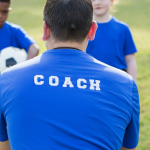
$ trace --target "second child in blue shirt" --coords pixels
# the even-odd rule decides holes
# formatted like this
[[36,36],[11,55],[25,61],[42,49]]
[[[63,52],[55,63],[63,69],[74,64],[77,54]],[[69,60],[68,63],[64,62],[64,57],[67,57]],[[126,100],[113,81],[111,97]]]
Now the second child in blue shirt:
[[95,38],[93,41],[89,41],[88,47],[87,48],[87,52],[97,59],[107,64],[122,70],[126,70],[134,79],[136,82],[137,72],[137,68],[135,54],[137,50],[135,45],[129,28],[128,25],[111,16],[110,13],[110,8],[115,2],[115,0],[102,0],[104,1],[96,0],[92,0],[92,2],[94,10],[94,19],[97,23],[98,24],[98,28],[96,33]]

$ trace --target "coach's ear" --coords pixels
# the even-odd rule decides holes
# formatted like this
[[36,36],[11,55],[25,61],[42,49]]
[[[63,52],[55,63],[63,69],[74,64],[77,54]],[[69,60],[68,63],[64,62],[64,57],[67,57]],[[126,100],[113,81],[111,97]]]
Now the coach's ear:
[[42,40],[45,41],[50,37],[50,29],[46,22],[44,20],[43,25],[43,35]]
[[88,40],[92,41],[93,39],[94,41],[96,31],[97,29],[97,24],[94,20],[92,23],[92,25],[88,34]]

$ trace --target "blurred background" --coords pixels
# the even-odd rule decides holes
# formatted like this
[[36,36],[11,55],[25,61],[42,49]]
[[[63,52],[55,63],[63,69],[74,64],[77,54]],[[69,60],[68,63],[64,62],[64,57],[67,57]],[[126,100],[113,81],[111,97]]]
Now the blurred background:
[[[128,24],[130,28],[136,45],[138,50],[138,52],[136,55],[137,62],[138,68],[138,74],[137,83],[139,90],[141,108],[140,125],[141,125],[140,130],[140,137],[139,144],[137,150],[150,150],[150,0],[120,0],[120,2],[116,5],[115,9],[116,11],[112,13],[115,17],[122,21],[127,23]],[[35,39],[40,47],[40,53],[44,52],[46,50],[45,43],[41,40],[42,36],[42,31],[43,31],[42,27],[43,23],[42,15],[42,11],[46,0],[13,0],[11,5],[12,9],[12,10],[9,15],[8,21],[19,25],[23,27],[28,33],[31,36]]]

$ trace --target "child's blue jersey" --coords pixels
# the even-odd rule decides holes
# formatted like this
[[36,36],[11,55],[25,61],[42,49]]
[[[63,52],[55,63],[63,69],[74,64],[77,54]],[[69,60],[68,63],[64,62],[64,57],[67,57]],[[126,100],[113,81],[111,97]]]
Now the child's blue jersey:
[[5,141],[9,139],[11,150],[105,150],[119,150],[123,146],[130,149],[136,147],[138,143],[139,131],[139,116],[140,110],[138,92],[136,85],[131,76],[121,70],[105,65],[86,53],[81,51],[68,49],[57,49],[53,50],[48,50],[41,55],[23,63],[10,68],[1,74],[0,79],[0,141]]
[[23,29],[23,28],[19,26],[12,23],[10,23],[7,21],[6,21],[2,28],[0,30],[0,51],[5,48],[13,46],[11,47],[14,47],[22,49],[25,49],[27,52],[31,44],[35,43],[35,41],[28,35],[27,34]]
[[135,45],[130,31],[128,25],[120,21],[113,17],[112,18],[109,22],[105,23],[96,23],[98,24],[98,28],[96,33],[95,38],[93,41],[89,41],[89,43],[87,49],[87,53],[91,55],[97,59],[107,64],[117,68],[120,69],[126,69],[127,67],[126,61],[125,60],[125,56],[131,54],[138,52]]

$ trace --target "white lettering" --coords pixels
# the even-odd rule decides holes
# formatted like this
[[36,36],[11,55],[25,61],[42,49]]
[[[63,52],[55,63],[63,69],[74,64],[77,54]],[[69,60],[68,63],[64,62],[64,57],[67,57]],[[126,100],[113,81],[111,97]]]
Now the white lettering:
[[86,89],[87,87],[87,85],[81,85],[81,82],[86,83],[88,82],[84,79],[78,79],[77,82],[77,87],[81,89]]
[[34,77],[34,83],[37,85],[43,85],[44,83],[44,81],[38,81],[39,77],[40,79],[44,79],[44,76],[42,75],[37,75],[35,76]]
[[65,83],[64,81],[63,87],[67,87],[68,84],[69,86],[69,87],[73,88],[74,86],[71,81],[71,78],[69,77],[65,77]]
[[[93,79],[89,79],[90,83],[90,88],[91,90],[95,90],[94,86],[95,88],[96,86],[96,90],[100,91],[100,82],[101,81],[97,80],[94,81]],[[95,83],[93,82],[97,82]]]
[[[89,79],[90,85],[89,89],[91,90],[95,90],[99,91],[101,90],[100,87],[100,80]],[[83,78],[80,78],[75,81],[77,85],[78,88],[81,89],[86,89],[88,86],[88,82],[87,80]],[[44,76],[42,75],[35,75],[34,77],[34,81],[35,85],[42,85],[46,82],[43,81],[46,80]],[[49,79],[49,85],[52,86],[58,86],[60,81],[59,82],[59,77],[55,76],[50,76]],[[65,80],[63,85],[61,86],[66,87],[68,87],[73,88],[74,86],[71,80],[71,77],[65,77]]]
[[49,84],[52,86],[58,86],[59,82],[59,78],[56,76],[50,76],[49,79]]

